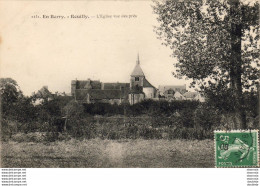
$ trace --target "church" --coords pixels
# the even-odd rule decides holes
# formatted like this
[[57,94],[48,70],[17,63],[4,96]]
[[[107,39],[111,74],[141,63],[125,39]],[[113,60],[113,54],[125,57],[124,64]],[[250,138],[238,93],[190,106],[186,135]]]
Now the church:
[[129,103],[132,105],[142,101],[146,99],[159,100],[164,100],[169,102],[177,100],[181,101],[184,100],[193,100],[203,102],[205,101],[205,97],[198,92],[188,92],[185,85],[159,85],[158,89],[153,86],[146,78],[140,64],[139,55],[138,55],[135,67],[130,75],[130,83],[114,82],[116,83],[104,83],[97,80],[93,80],[89,79],[85,80],[71,80],[71,94],[76,101],[83,103],[98,103],[96,102],[115,104]]
[[94,103],[98,102],[114,104],[128,103],[133,104],[137,103],[145,99],[153,99],[158,98],[158,90],[147,80],[143,71],[140,65],[139,55],[138,55],[135,67],[130,76],[130,83],[122,83],[118,82],[114,83],[103,83],[98,80],[90,80],[92,79],[84,80],[71,80],[71,94],[76,101],[83,103]]
[[157,98],[157,90],[146,78],[140,65],[139,54],[136,63],[136,65],[132,73],[131,74],[130,83],[129,102],[130,104],[134,104],[139,102],[145,99],[150,99]]

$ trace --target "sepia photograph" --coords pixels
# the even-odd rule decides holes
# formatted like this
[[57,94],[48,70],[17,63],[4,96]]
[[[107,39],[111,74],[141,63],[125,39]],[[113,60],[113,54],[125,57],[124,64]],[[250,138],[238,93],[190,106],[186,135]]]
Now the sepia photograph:
[[259,167],[259,97],[260,93],[259,80],[260,65],[259,60],[259,0],[197,0],[109,1],[85,1],[0,1],[0,43],[1,53],[0,57],[1,153],[1,168],[174,168]]

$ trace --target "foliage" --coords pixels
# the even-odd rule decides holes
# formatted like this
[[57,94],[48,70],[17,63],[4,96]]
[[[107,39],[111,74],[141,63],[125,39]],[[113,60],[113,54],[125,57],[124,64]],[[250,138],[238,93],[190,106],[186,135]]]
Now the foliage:
[[55,96],[50,100],[46,100],[44,101],[40,104],[35,106],[39,115],[38,117],[39,121],[49,121],[51,117],[61,117],[65,115],[63,108],[70,102],[72,98],[67,96]]
[[258,94],[254,91],[246,91],[245,93],[244,91],[243,97],[244,95],[245,105],[245,109],[247,113],[248,118],[249,117],[253,117],[253,118],[257,117],[257,116],[259,113],[259,94]]
[[[1,137],[3,141],[11,139],[23,140],[22,134],[26,135],[26,141],[53,142],[59,140],[66,140],[70,138],[85,139],[99,138],[104,139],[200,139],[206,139],[212,136],[211,132],[216,128],[220,128],[233,121],[227,114],[231,111],[229,107],[225,107],[224,101],[229,101],[214,93],[207,103],[201,103],[197,101],[175,101],[171,102],[163,101],[146,100],[133,105],[125,104],[119,105],[115,104],[113,105],[105,103],[83,104],[77,102],[70,97],[64,96],[53,96],[52,99],[48,99],[37,105],[33,105],[33,97],[25,97],[19,90],[12,87],[3,93],[7,93],[10,89],[14,96],[7,102],[12,108],[8,112],[4,112],[4,117],[1,118]],[[244,97],[246,101],[245,108],[247,112],[248,118],[252,118],[248,122],[255,126],[259,119],[257,116],[257,102],[258,98],[254,91],[244,93]],[[10,81],[14,85],[15,81]]]
[[176,69],[175,76],[179,78],[185,77],[194,79],[190,86],[199,85],[202,90],[206,90],[208,92],[213,91],[213,94],[222,92],[230,94],[234,105],[230,105],[236,110],[236,116],[238,116],[238,127],[246,128],[243,96],[242,95],[242,89],[256,88],[259,81],[258,77],[259,73],[259,3],[255,1],[248,4],[238,0],[222,0],[176,1],[165,0],[167,1],[155,1],[154,12],[158,15],[157,19],[160,25],[155,30],[159,38],[163,40],[163,44],[170,47],[173,52],[173,56],[179,60],[175,65]]
[[259,62],[258,58],[259,52],[257,45],[259,38],[259,5],[257,1],[252,5],[247,4],[240,2],[238,6],[235,10],[235,16],[231,13],[232,1],[227,0],[221,1],[210,0],[202,1],[168,1],[155,2],[154,11],[158,16],[157,20],[160,24],[155,30],[159,37],[165,45],[170,47],[173,51],[173,55],[178,58],[178,63],[175,64],[177,68],[176,77],[186,76],[195,80],[205,80],[205,78],[210,78],[216,81],[230,80],[230,69],[236,65],[231,63],[233,56],[231,45],[232,33],[232,24],[239,24],[242,28],[242,58],[243,64],[242,69],[243,75],[244,87],[246,88],[250,87],[249,80],[254,84],[257,79],[257,74],[260,71],[255,67]]
[[201,105],[195,110],[193,118],[195,128],[198,128],[203,129],[208,131],[215,127],[220,125],[221,117],[221,113],[218,109],[213,107],[213,106],[206,104],[205,105]]
[[97,103],[84,104],[84,112],[89,114],[92,115],[114,115],[119,114],[123,115],[124,113],[124,109],[127,107],[129,107],[129,104],[125,104],[119,105],[116,104],[102,103],[97,102]]
[[[230,113],[235,112],[236,102],[234,102],[234,95],[232,94],[232,90],[228,89],[222,89],[222,91],[218,90],[210,90],[206,89],[205,91],[205,95],[206,93],[208,99],[207,104],[222,112],[221,113],[227,114]],[[247,91],[243,92],[244,104],[244,108],[246,112],[246,116],[249,117],[256,117],[258,114],[258,107],[259,99],[257,94],[258,93],[252,90],[253,91]]]
[[137,116],[144,115],[142,114],[147,114],[150,116],[159,116],[164,115],[169,116],[173,113],[187,108],[194,109],[199,105],[199,101],[174,101],[170,102],[164,101],[158,101],[150,100],[148,99],[133,105],[126,104],[118,105],[116,104],[112,105],[108,103],[98,103],[84,104],[84,111],[86,114],[95,115],[111,116],[116,115]]
[[1,107],[3,115],[3,116],[7,115],[11,115],[11,112],[15,109],[16,105],[21,97],[23,97],[22,93],[16,81],[10,78],[0,78],[0,89]]
[[83,113],[84,113],[84,108],[82,104],[80,104],[77,102],[73,100],[72,100],[64,106],[62,110],[64,116],[67,116],[65,117],[75,119],[79,119],[81,118]]
[[[58,140],[67,139],[68,137],[79,139],[91,139],[96,138],[116,140],[117,139],[205,139],[211,137],[210,131],[212,131],[211,124],[210,126],[206,125],[208,120],[204,121],[204,123],[198,123],[202,127],[195,128],[193,123],[203,121],[203,116],[200,121],[199,119],[202,115],[196,115],[197,119],[195,122],[194,119],[193,114],[189,115],[183,114],[170,117],[163,116],[149,117],[151,116],[144,115],[140,117],[124,117],[118,116],[114,117],[100,116],[94,116],[82,117],[78,119],[70,118],[68,119],[66,132],[59,130],[58,123],[47,122],[45,123],[17,123],[9,121],[7,124],[2,126],[5,132],[5,136],[1,136],[6,140],[11,139],[18,133],[30,134],[33,133],[44,133],[44,137],[43,141],[50,142]],[[35,140],[33,138],[32,138],[26,140]],[[204,133],[206,129],[208,132]]]

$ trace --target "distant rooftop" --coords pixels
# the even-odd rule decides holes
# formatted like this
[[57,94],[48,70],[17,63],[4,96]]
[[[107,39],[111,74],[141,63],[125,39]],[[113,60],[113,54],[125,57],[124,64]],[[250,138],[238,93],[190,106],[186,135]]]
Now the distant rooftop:
[[175,90],[173,91],[177,91],[183,94],[184,93],[187,91],[186,88],[186,84],[182,85],[159,85],[159,86],[158,88],[161,93],[162,93],[170,89]]
[[117,89],[111,90],[98,90],[92,89],[90,90],[77,90],[75,91],[76,95],[76,99],[78,100],[82,100],[86,99],[87,95],[89,95],[90,99],[100,100],[105,99],[125,99],[128,95],[128,90],[124,91],[118,90]]

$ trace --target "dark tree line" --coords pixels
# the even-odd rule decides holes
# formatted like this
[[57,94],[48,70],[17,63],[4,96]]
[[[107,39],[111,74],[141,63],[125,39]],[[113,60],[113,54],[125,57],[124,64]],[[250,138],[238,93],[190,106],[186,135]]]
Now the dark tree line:
[[[72,97],[66,96],[55,96],[49,99],[44,96],[40,103],[34,104],[36,100],[35,94],[31,96],[24,96],[15,80],[8,78],[0,79],[1,101],[1,136],[5,139],[10,139],[12,135],[18,132],[23,133],[33,133],[38,132],[43,133],[47,133],[47,141],[54,141],[59,139],[60,134],[67,135],[78,138],[91,138],[100,137],[106,139],[135,138],[156,139],[164,138],[171,139],[181,138],[188,139],[202,139],[210,137],[213,130],[225,125],[230,118],[225,116],[233,112],[232,99],[229,97],[216,96],[215,94],[209,95],[209,99],[204,104],[197,101],[175,101],[171,102],[163,101],[145,100],[139,103],[132,105],[128,104],[116,105],[118,104],[101,103],[83,104],[76,102]],[[244,92],[243,97],[245,101],[244,107],[248,118],[251,117],[254,124],[257,120],[257,108],[258,98],[254,92]]]

